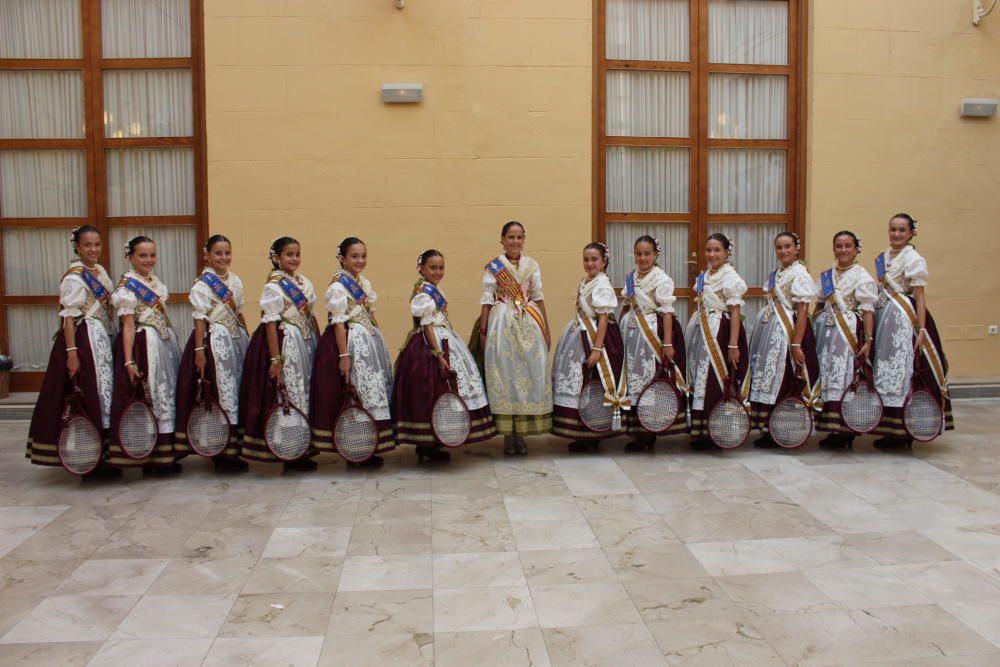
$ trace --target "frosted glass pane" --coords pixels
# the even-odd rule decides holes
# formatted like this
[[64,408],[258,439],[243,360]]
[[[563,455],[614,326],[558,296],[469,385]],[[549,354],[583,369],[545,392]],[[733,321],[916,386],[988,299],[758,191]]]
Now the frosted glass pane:
[[192,308],[189,302],[183,301],[184,302],[168,303],[168,315],[170,319],[182,347],[184,346],[193,328]]
[[786,209],[787,178],[786,173],[787,153],[783,150],[731,149],[710,149],[709,154],[709,213],[784,213]]
[[179,69],[175,70],[141,70],[107,71],[104,75],[104,112],[105,136],[117,138],[140,137],[187,137],[193,134],[192,76],[190,70]]
[[194,153],[191,147],[169,148],[115,149],[107,151],[108,213],[111,217],[128,216],[152,216],[193,215],[195,211],[194,176]]
[[668,72],[609,70],[607,74],[607,135],[612,136],[668,137],[689,137],[689,74],[682,72]]
[[75,256],[69,240],[71,228],[31,228],[12,227],[3,230],[3,251],[5,286],[6,295],[53,295],[58,294],[59,283],[70,262]]
[[606,228],[606,235],[611,257],[608,274],[614,285],[620,288],[624,286],[625,276],[634,269],[633,248],[636,239],[645,234],[652,236],[660,241],[661,249],[658,264],[674,281],[676,287],[688,287],[689,224],[685,223],[632,223],[608,221]]
[[53,342],[53,335],[59,330],[61,323],[58,314],[59,310],[58,306],[8,306],[7,310],[10,356],[14,359],[14,372],[40,372],[46,369]]
[[685,62],[689,60],[689,0],[606,0],[606,53],[608,59],[625,59],[659,61],[680,61]]
[[0,154],[0,217],[85,217],[87,213],[86,161],[84,151],[64,150],[2,150]]
[[103,54],[105,58],[187,57],[191,56],[191,39],[190,6],[188,0],[102,0],[101,7]]
[[769,274],[778,264],[774,249],[774,238],[786,228],[783,223],[770,224],[758,223],[733,223],[731,224],[712,224],[708,226],[709,234],[720,232],[726,235],[734,244],[734,248],[731,260],[734,267],[747,283],[749,287],[763,287]]
[[0,138],[34,139],[57,138],[83,138],[84,131],[82,74],[78,71],[7,70],[0,72],[0,115]]
[[709,6],[709,63],[788,65],[788,3],[781,0],[711,0]]
[[125,243],[137,236],[142,235],[153,239],[157,246],[157,264],[154,272],[160,280],[164,282],[172,293],[187,292],[200,271],[198,261],[198,254],[195,226],[189,225],[141,226],[115,226],[110,229],[111,257],[111,268],[112,276],[117,277],[131,268],[123,253]]
[[0,0],[0,58],[51,59],[81,59],[81,0]]
[[689,151],[684,148],[609,146],[607,150],[607,210],[615,212],[687,212],[689,208],[688,198],[689,182]]
[[711,74],[709,80],[709,138],[756,139],[785,139],[787,135],[787,80],[785,76],[737,74]]

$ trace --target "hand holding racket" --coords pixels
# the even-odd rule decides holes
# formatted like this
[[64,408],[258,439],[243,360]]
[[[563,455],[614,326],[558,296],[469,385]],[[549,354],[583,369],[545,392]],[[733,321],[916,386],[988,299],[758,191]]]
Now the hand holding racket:
[[805,382],[800,366],[796,366],[795,380],[787,393],[773,408],[768,420],[768,429],[774,442],[783,448],[792,449],[802,446],[808,439],[812,432],[813,426],[813,419],[812,410],[801,397]]
[[672,360],[668,358],[660,368],[660,373],[656,374],[651,381],[642,391],[639,396],[636,408],[636,415],[641,426],[646,430],[656,434],[663,433],[676,422],[680,414],[681,395],[676,385],[675,367]]
[[737,382],[737,368],[735,363],[730,370],[725,386],[724,398],[714,406],[709,415],[708,422],[709,435],[714,444],[725,449],[733,449],[742,445],[750,434],[750,416],[742,401],[740,392]]
[[83,407],[84,395],[75,376],[73,378],[73,392],[66,398],[57,450],[60,462],[67,471],[76,475],[86,475],[95,469],[100,463],[103,449],[100,431],[87,415]]
[[345,387],[345,399],[340,413],[335,423],[333,431],[333,441],[338,452],[347,461],[355,464],[365,462],[374,456],[378,442],[378,429],[373,417],[363,406],[352,384],[348,381]]
[[130,375],[135,372],[132,396],[122,413],[118,427],[118,441],[126,457],[136,460],[146,459],[155,450],[158,432],[157,420],[153,412],[149,390],[145,378],[133,364],[128,366]]
[[436,399],[432,409],[431,423],[433,432],[438,442],[446,447],[457,447],[465,444],[471,431],[471,417],[465,402],[458,393],[458,380],[457,373],[451,369],[448,363],[450,356],[449,341],[445,338],[442,342],[443,355],[441,358],[449,368],[444,374],[441,393]]
[[928,390],[922,371],[921,351],[917,350],[915,360],[913,378],[910,392],[904,403],[903,410],[903,421],[905,429],[911,438],[919,442],[929,442],[941,434],[944,424],[943,410],[941,404]]
[[195,406],[190,415],[187,424],[187,435],[192,448],[197,454],[209,458],[215,457],[224,451],[229,442],[230,434],[230,427],[229,418],[219,403],[215,401],[208,389],[209,381],[200,378],[197,382],[197,392],[195,400]]
[[860,354],[855,359],[855,372],[853,381],[843,395],[841,403],[841,414],[844,424],[857,435],[864,435],[875,429],[882,417],[883,411],[883,403],[873,384],[871,366],[866,357]]
[[281,461],[289,462],[297,460],[305,454],[311,442],[311,429],[305,414],[289,399],[284,383],[278,383],[275,388],[275,400],[265,422],[265,442],[270,452]]

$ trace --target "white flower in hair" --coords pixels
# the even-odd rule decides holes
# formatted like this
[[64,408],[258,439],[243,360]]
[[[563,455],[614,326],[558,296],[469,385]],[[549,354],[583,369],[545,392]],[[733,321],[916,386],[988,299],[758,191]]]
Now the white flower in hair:
[[130,256],[132,251],[131,248],[131,241],[126,241],[124,244],[123,248],[124,256],[126,257]]

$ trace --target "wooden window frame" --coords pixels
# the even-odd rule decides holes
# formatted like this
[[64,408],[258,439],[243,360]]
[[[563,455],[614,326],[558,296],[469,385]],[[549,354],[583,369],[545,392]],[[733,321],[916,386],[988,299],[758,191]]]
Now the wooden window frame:
[[[598,240],[606,240],[607,223],[627,222],[684,223],[689,224],[688,284],[692,285],[700,268],[701,246],[709,225],[723,223],[783,223],[805,243],[806,143],[806,85],[808,0],[788,0],[788,65],[721,64],[708,62],[708,22],[709,0],[689,0],[689,62],[624,60],[606,58],[606,32],[607,0],[594,0],[594,40],[593,187],[592,236]],[[607,146],[642,146],[687,148],[689,152],[689,213],[636,213],[607,211]],[[687,72],[689,77],[689,136],[685,138],[607,136],[607,74],[609,70]],[[733,139],[709,139],[709,76],[715,73],[775,74],[787,76],[787,130],[785,140]],[[708,214],[708,188],[709,150],[717,148],[753,148],[785,150],[787,154],[786,171],[787,184],[785,214]],[[677,297],[690,298],[695,293],[692,287],[677,287]],[[747,296],[762,296],[764,292],[761,286],[752,286]]]
[[[208,234],[204,32],[204,0],[190,0],[191,57],[141,58],[103,58],[100,0],[78,0],[81,8],[82,59],[0,59],[0,70],[70,70],[82,72],[85,137],[74,139],[0,139],[0,149],[71,149],[84,151],[86,156],[86,189],[88,202],[86,217],[60,218],[5,218],[0,209],[0,227],[68,228],[90,223],[98,228],[104,240],[100,262],[109,268],[111,253],[120,251],[109,243],[111,228],[123,226],[194,226],[197,245],[190,251],[198,256]],[[105,71],[124,69],[190,69],[192,76],[193,134],[188,137],[161,137],[117,138],[105,137],[103,75]],[[112,217],[108,216],[106,150],[120,148],[157,147],[182,147],[193,147],[194,155],[195,211],[193,215],[169,216],[130,216]],[[3,266],[3,237],[0,233],[0,349],[10,353],[7,306],[30,305],[35,306],[58,305],[58,295],[7,296]],[[11,390],[16,391],[38,391],[44,375],[41,371],[11,373]],[[171,293],[168,302],[186,301],[187,293]]]

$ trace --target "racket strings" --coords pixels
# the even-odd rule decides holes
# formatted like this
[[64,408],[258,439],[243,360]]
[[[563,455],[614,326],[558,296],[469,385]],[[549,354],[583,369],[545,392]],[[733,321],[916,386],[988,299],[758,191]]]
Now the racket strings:
[[943,415],[939,402],[926,390],[919,390],[914,392],[904,406],[903,414],[904,424],[907,431],[913,438],[922,441],[928,441],[939,435],[942,429]]
[[676,391],[666,381],[658,380],[650,384],[640,395],[636,409],[639,422],[644,429],[653,432],[662,432],[674,423],[679,413],[680,406]]
[[339,453],[346,459],[353,462],[361,462],[371,458],[377,446],[378,438],[378,429],[373,419],[362,409],[355,406],[344,408],[338,418],[334,430],[334,442]]
[[265,425],[265,439],[268,447],[275,456],[283,460],[290,461],[300,458],[307,450],[311,441],[311,430],[307,419],[299,410],[295,409],[286,410],[278,407],[271,411]]
[[786,447],[796,447],[802,445],[812,433],[812,416],[809,408],[801,401],[794,399],[786,399],[779,402],[772,411],[768,423],[768,428],[773,440],[781,446]]
[[122,449],[128,456],[137,459],[141,459],[150,455],[156,447],[157,427],[155,417],[150,409],[146,404],[139,402],[134,402],[127,406],[121,417],[118,430],[119,442]]
[[841,408],[841,413],[844,423],[852,430],[859,434],[868,433],[876,427],[882,417],[882,403],[880,397],[867,383],[861,382],[856,385],[853,390],[849,390],[843,397]]
[[434,405],[432,413],[432,428],[437,439],[445,446],[454,447],[464,444],[469,435],[471,424],[470,415],[465,405],[457,395],[447,391],[437,399]]
[[200,455],[210,457],[221,453],[229,443],[230,429],[229,421],[223,410],[217,405],[207,405],[203,403],[199,403],[192,412],[189,418],[187,429],[188,439],[193,449]]
[[100,461],[102,454],[102,438],[95,426],[86,418],[78,416],[68,420],[61,431],[58,446],[59,458],[66,469],[76,474],[84,474],[94,469]]
[[604,396],[605,392],[602,383],[593,379],[585,384],[579,398],[578,407],[581,422],[590,430],[600,432],[609,431],[612,427],[614,412],[613,407],[604,405]]
[[708,422],[709,435],[713,442],[722,448],[736,448],[744,442],[750,431],[750,417],[746,410],[740,402],[734,399],[727,399],[716,405],[710,414]]

